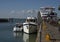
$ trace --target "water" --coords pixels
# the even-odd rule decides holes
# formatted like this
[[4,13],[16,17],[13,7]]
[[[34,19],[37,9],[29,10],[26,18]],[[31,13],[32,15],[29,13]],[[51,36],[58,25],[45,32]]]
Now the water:
[[0,23],[0,42],[35,42],[36,36],[36,34],[32,34],[30,35],[20,32],[13,32],[12,30],[16,22],[12,22],[8,23]]

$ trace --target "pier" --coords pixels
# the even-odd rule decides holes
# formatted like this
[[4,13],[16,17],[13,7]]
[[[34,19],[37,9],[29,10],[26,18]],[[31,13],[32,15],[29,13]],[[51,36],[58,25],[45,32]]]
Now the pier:
[[[46,11],[47,9],[51,11],[49,12],[48,10],[48,13],[43,13],[39,11],[37,17],[37,22],[38,24],[37,29],[37,33],[36,42],[60,42],[60,27],[59,29],[60,25],[58,26],[57,22],[58,24],[57,15],[57,14],[53,12],[53,10],[54,8],[51,8],[47,7],[49,8],[44,7],[43,9],[42,7],[43,11]],[[52,11],[50,10],[52,9]],[[45,14],[47,15],[44,15]],[[45,19],[45,17],[46,17],[46,18]]]
[[43,21],[38,30],[36,41],[37,42],[60,42],[60,33],[59,28],[52,25],[44,21]]

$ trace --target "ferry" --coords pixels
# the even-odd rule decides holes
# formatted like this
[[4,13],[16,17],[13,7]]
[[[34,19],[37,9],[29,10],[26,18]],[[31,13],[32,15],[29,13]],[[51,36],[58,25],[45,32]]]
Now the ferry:
[[26,22],[23,23],[23,31],[26,33],[30,33],[28,34],[33,33],[37,32],[37,22],[36,24],[37,20],[36,22],[37,19],[34,17],[27,17]]
[[51,20],[56,22],[57,20],[57,13],[55,11],[55,7],[41,7],[40,9],[40,13],[43,20],[50,21],[51,21]]
[[13,29],[14,32],[18,32],[23,31],[23,25],[19,23],[16,23],[16,24]]

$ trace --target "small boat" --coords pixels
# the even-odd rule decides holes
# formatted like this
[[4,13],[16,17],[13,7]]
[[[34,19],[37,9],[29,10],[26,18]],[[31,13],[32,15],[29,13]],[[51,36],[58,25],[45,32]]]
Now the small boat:
[[37,32],[37,25],[36,20],[38,20],[34,17],[27,17],[26,21],[27,22],[23,23],[23,31],[26,33],[33,33]]
[[17,23],[13,29],[14,32],[18,32],[23,30],[23,25],[18,23]]

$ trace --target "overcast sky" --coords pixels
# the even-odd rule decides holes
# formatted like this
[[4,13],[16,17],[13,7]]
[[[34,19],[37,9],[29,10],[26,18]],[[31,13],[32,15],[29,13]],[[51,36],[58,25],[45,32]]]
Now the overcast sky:
[[[27,16],[35,16],[36,18],[38,10],[40,9],[40,7],[51,6],[56,8],[56,12],[58,13],[58,16],[59,16],[59,11],[57,9],[60,4],[60,0],[0,0],[0,18],[26,18]],[[57,12],[58,11],[58,12]]]

